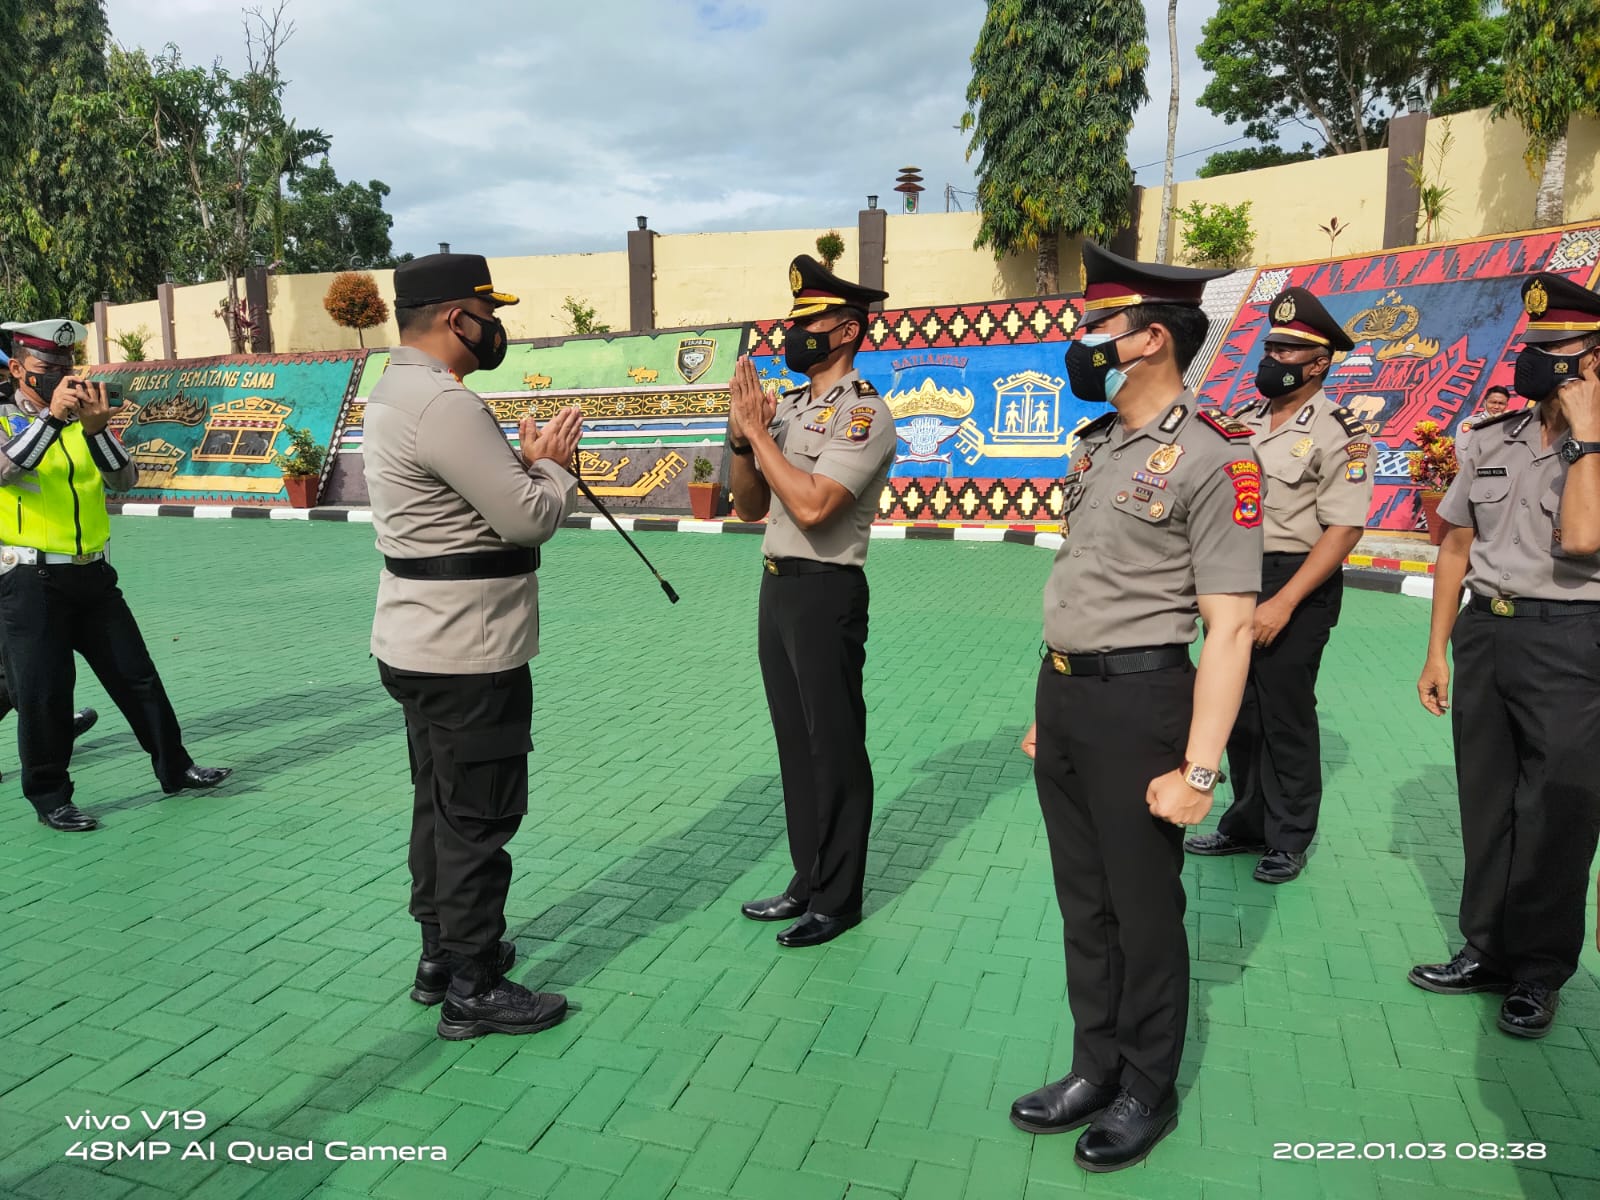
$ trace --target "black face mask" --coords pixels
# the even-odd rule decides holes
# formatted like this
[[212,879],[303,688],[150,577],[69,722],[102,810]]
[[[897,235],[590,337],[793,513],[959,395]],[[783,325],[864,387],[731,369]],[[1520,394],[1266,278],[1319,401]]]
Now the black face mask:
[[[1110,403],[1128,377],[1113,346],[1121,339],[1143,330],[1128,330],[1121,334],[1100,338],[1090,333],[1070,344],[1065,353],[1065,365],[1071,390],[1081,400],[1091,403]],[[1141,359],[1127,365],[1129,370]]]
[[1260,394],[1269,399],[1275,399],[1292,393],[1306,383],[1306,371],[1310,363],[1289,364],[1280,362],[1270,357],[1262,357],[1255,379],[1255,386]]
[[1570,355],[1553,355],[1530,346],[1519,353],[1515,365],[1513,387],[1518,394],[1532,401],[1541,401],[1551,396],[1563,383],[1580,378],[1580,362],[1591,350],[1586,350]]
[[785,363],[789,370],[798,374],[806,374],[822,363],[838,348],[831,342],[831,335],[839,326],[823,331],[812,331],[797,327],[791,327],[784,340]]
[[39,373],[27,372],[24,376],[24,383],[37,394],[41,408],[48,409],[55,390],[68,375],[64,372],[51,372]]
[[485,318],[464,309],[461,313],[478,323],[480,335],[471,341],[456,330],[456,335],[473,355],[480,370],[491,370],[499,366],[505,359],[508,346],[507,334],[504,325],[496,318]]

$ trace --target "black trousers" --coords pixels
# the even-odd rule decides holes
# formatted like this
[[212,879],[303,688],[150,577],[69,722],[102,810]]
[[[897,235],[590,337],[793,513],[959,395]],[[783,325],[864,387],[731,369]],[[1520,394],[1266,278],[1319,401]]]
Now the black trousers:
[[[1343,586],[1342,571],[1337,571],[1308,595],[1270,646],[1253,650],[1245,691],[1226,751],[1235,800],[1219,822],[1219,832],[1242,842],[1263,843],[1274,849],[1304,854],[1315,837],[1323,791],[1320,737],[1315,689],[1322,655],[1341,612]],[[1271,599],[1301,567],[1306,555],[1265,554],[1260,601]]]
[[1181,767],[1193,708],[1194,669],[1188,666],[1114,677],[1057,675],[1047,661],[1041,668],[1036,695],[1037,740],[1034,775],[1049,842],[1056,893],[1063,921],[1068,999],[1074,1022],[1073,1072],[1098,1085],[1121,1084],[1143,1103],[1155,1105],[1173,1091],[1185,1041],[1190,973],[1184,914],[1182,829],[1151,815],[1144,798],[1151,779]]
[[431,949],[434,942],[450,956],[456,975],[478,983],[491,982],[498,944],[505,931],[504,909],[512,872],[507,846],[527,811],[532,696],[531,675],[527,665],[494,674],[448,675],[401,671],[379,661],[380,679],[404,712],[413,792],[413,812],[409,859],[412,882],[410,909]]
[[165,790],[177,790],[193,761],[183,745],[180,726],[134,617],[118,587],[116,570],[104,561],[83,565],[18,566],[0,575],[0,648],[12,702],[16,704],[23,793],[41,815],[72,801],[73,785],[69,775],[76,668],[73,652],[81,655],[126,719],[143,749],[150,754],[157,780]]
[[1504,618],[1470,609],[1459,615],[1452,638],[1455,677],[1452,716],[1465,865],[1459,924],[1471,955],[1518,980],[1559,988],[1576,972],[1585,940],[1587,907],[1600,820],[1600,615]]
[[870,593],[864,572],[853,569],[804,575],[763,575],[758,608],[758,655],[778,748],[789,842],[794,872],[787,894],[809,902],[810,910],[827,915],[844,915],[861,909],[875,784],[866,748],[866,709],[862,691]]

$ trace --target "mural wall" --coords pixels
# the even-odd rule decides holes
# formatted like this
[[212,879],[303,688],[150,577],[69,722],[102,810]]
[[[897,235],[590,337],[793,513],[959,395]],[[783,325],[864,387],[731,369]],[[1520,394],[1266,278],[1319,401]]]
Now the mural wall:
[[1424,529],[1417,488],[1410,482],[1405,451],[1416,447],[1411,431],[1420,420],[1432,420],[1452,435],[1479,407],[1482,393],[1494,383],[1510,387],[1525,316],[1519,299],[1523,276],[1539,271],[1555,272],[1592,287],[1600,260],[1600,226],[1593,225],[1492,238],[1259,271],[1199,388],[1202,403],[1233,411],[1261,402],[1252,383],[1268,326],[1267,305],[1283,287],[1299,285],[1314,291],[1355,341],[1355,349],[1334,363],[1327,392],[1366,421],[1375,443],[1376,496],[1369,527],[1391,530]]

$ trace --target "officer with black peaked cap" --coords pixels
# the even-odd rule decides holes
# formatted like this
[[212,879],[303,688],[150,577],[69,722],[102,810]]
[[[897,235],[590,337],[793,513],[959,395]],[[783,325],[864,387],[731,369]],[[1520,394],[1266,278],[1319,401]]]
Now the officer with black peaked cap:
[[[1448,963],[1414,965],[1407,978],[1434,993],[1504,992],[1497,1025],[1508,1035],[1539,1039],[1550,1031],[1563,985],[1576,973],[1584,940],[1589,880],[1600,827],[1600,508],[1600,295],[1556,274],[1529,277],[1521,290],[1527,321],[1513,385],[1533,406],[1482,421],[1460,457],[1460,471],[1438,509],[1449,525],[1436,565],[1428,653],[1417,687],[1423,707],[1437,716],[1451,710],[1465,864],[1460,909],[1461,948]],[[1448,647],[1453,650],[1457,687],[1451,708]],[[1459,604],[1463,582],[1471,594],[1464,609]]]
[[1323,390],[1336,353],[1349,352],[1354,342],[1311,291],[1291,286],[1268,305],[1270,325],[1254,384],[1262,399],[1243,416],[1262,466],[1264,530],[1263,588],[1255,611],[1251,673],[1227,750],[1235,799],[1214,833],[1187,839],[1186,850],[1198,855],[1261,854],[1253,877],[1264,883],[1281,884],[1299,875],[1316,831],[1323,791],[1315,688],[1321,658],[1342,606],[1344,560],[1360,541],[1372,503],[1374,482],[1369,463],[1372,443],[1365,425],[1346,408],[1330,403]]
[[789,266],[793,301],[783,345],[787,368],[809,382],[774,401],[764,390],[748,356],[735,368],[728,435],[735,510],[745,521],[768,517],[758,615],[759,660],[778,747],[793,875],[782,894],[742,905],[742,913],[752,920],[794,922],[776,936],[786,948],[827,943],[860,922],[873,795],[862,684],[868,632],[868,588],[864,568],[874,515],[894,457],[894,420],[876,389],[856,372],[853,361],[866,335],[869,307],[888,293],[840,279],[806,255]]

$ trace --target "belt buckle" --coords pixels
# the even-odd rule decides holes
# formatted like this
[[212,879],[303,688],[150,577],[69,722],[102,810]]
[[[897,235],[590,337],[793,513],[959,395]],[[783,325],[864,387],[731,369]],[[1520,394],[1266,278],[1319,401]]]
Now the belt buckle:
[[1065,676],[1072,676],[1072,669],[1068,656],[1059,652],[1051,651],[1049,656],[1052,666],[1056,673]]
[[768,557],[763,559],[766,571],[773,575],[778,575],[779,571],[777,563],[774,559]]
[[71,560],[74,565],[86,565],[96,560],[92,554],[83,554],[81,555],[74,555]]
[[1501,617],[1511,617],[1515,615],[1515,605],[1513,601],[1497,597],[1491,600],[1490,609],[1492,614]]

